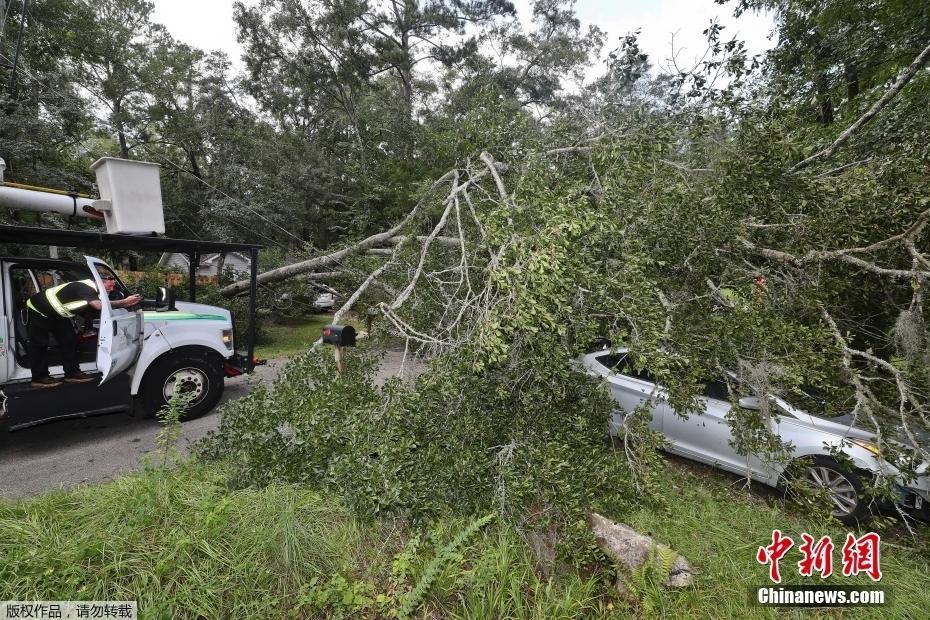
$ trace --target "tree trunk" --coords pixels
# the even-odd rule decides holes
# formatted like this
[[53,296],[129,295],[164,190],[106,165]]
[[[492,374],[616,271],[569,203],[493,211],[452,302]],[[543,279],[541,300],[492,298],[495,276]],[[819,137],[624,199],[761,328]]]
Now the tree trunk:
[[188,157],[191,167],[191,171],[194,176],[199,179],[203,180],[202,174],[197,161],[196,154],[192,151],[188,151]]
[[113,103],[113,123],[116,130],[120,151],[120,157],[124,159],[129,159],[129,149],[125,135],[124,126],[121,116],[121,99],[116,99]]
[[851,101],[858,96],[860,88],[857,68],[853,65],[847,64],[844,69],[844,75],[845,79],[847,100]]
[[[435,181],[425,195],[399,223],[387,231],[373,235],[343,249],[332,253],[271,270],[258,275],[257,279],[258,283],[265,283],[279,281],[301,274],[311,272],[337,264],[344,259],[352,255],[383,244],[399,234],[402,229],[414,218],[423,205],[425,200],[436,187],[455,178],[456,171],[452,170]],[[248,291],[250,283],[247,278],[233,283],[221,289],[220,293],[226,297],[231,297]],[[477,182],[486,175],[487,171],[483,170],[473,174],[466,184]]]
[[828,125],[832,123],[834,119],[834,113],[832,101],[829,94],[829,87],[827,79],[825,75],[821,74],[817,80],[817,99],[820,105],[819,122],[824,125]]
[[219,282],[222,282],[223,273],[225,268],[226,254],[225,252],[220,252],[217,261],[217,270],[216,274]]

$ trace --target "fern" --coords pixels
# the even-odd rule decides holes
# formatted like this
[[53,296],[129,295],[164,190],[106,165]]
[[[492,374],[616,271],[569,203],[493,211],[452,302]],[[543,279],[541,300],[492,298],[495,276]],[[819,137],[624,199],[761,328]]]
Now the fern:
[[409,618],[421,604],[426,595],[441,572],[445,565],[454,561],[456,553],[482,528],[492,521],[496,515],[492,513],[474,521],[455,536],[436,556],[429,564],[412,590],[407,594],[398,611],[398,617],[403,618]]
[[668,578],[671,569],[679,554],[668,546],[656,546],[656,552],[658,563],[658,575],[664,579]]
[[638,599],[646,616],[651,616],[655,610],[656,584],[665,582],[674,563],[679,554],[669,547],[662,545],[653,545],[649,551],[648,556],[641,566],[630,572],[630,590]]

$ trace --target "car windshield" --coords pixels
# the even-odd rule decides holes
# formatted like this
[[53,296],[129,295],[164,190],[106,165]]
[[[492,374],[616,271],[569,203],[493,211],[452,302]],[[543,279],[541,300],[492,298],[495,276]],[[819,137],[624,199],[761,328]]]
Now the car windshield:
[[599,364],[615,373],[620,374],[651,383],[655,383],[655,379],[647,370],[634,370],[632,362],[628,353],[622,352],[603,355],[595,358]]

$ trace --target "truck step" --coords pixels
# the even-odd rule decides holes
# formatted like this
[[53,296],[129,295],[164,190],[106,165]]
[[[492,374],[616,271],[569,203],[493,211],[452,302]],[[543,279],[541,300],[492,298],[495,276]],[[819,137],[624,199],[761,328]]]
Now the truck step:
[[98,385],[99,375],[95,381],[78,384],[64,383],[54,387],[34,387],[27,381],[7,384],[0,388],[0,418],[5,419],[9,430],[16,430],[54,420],[132,410],[132,401],[130,379],[127,375],[123,374],[113,378],[102,386]]

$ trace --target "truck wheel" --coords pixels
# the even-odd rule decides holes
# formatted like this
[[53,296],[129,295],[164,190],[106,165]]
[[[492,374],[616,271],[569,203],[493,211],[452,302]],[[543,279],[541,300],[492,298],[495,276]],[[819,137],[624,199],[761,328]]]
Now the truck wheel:
[[183,392],[194,393],[194,399],[181,420],[190,420],[201,416],[210,411],[220,401],[224,388],[224,378],[216,355],[211,352],[200,353],[192,352],[173,354],[158,360],[146,371],[142,384],[142,403],[145,414],[149,417],[154,417],[168,402],[175,391],[179,389]]

